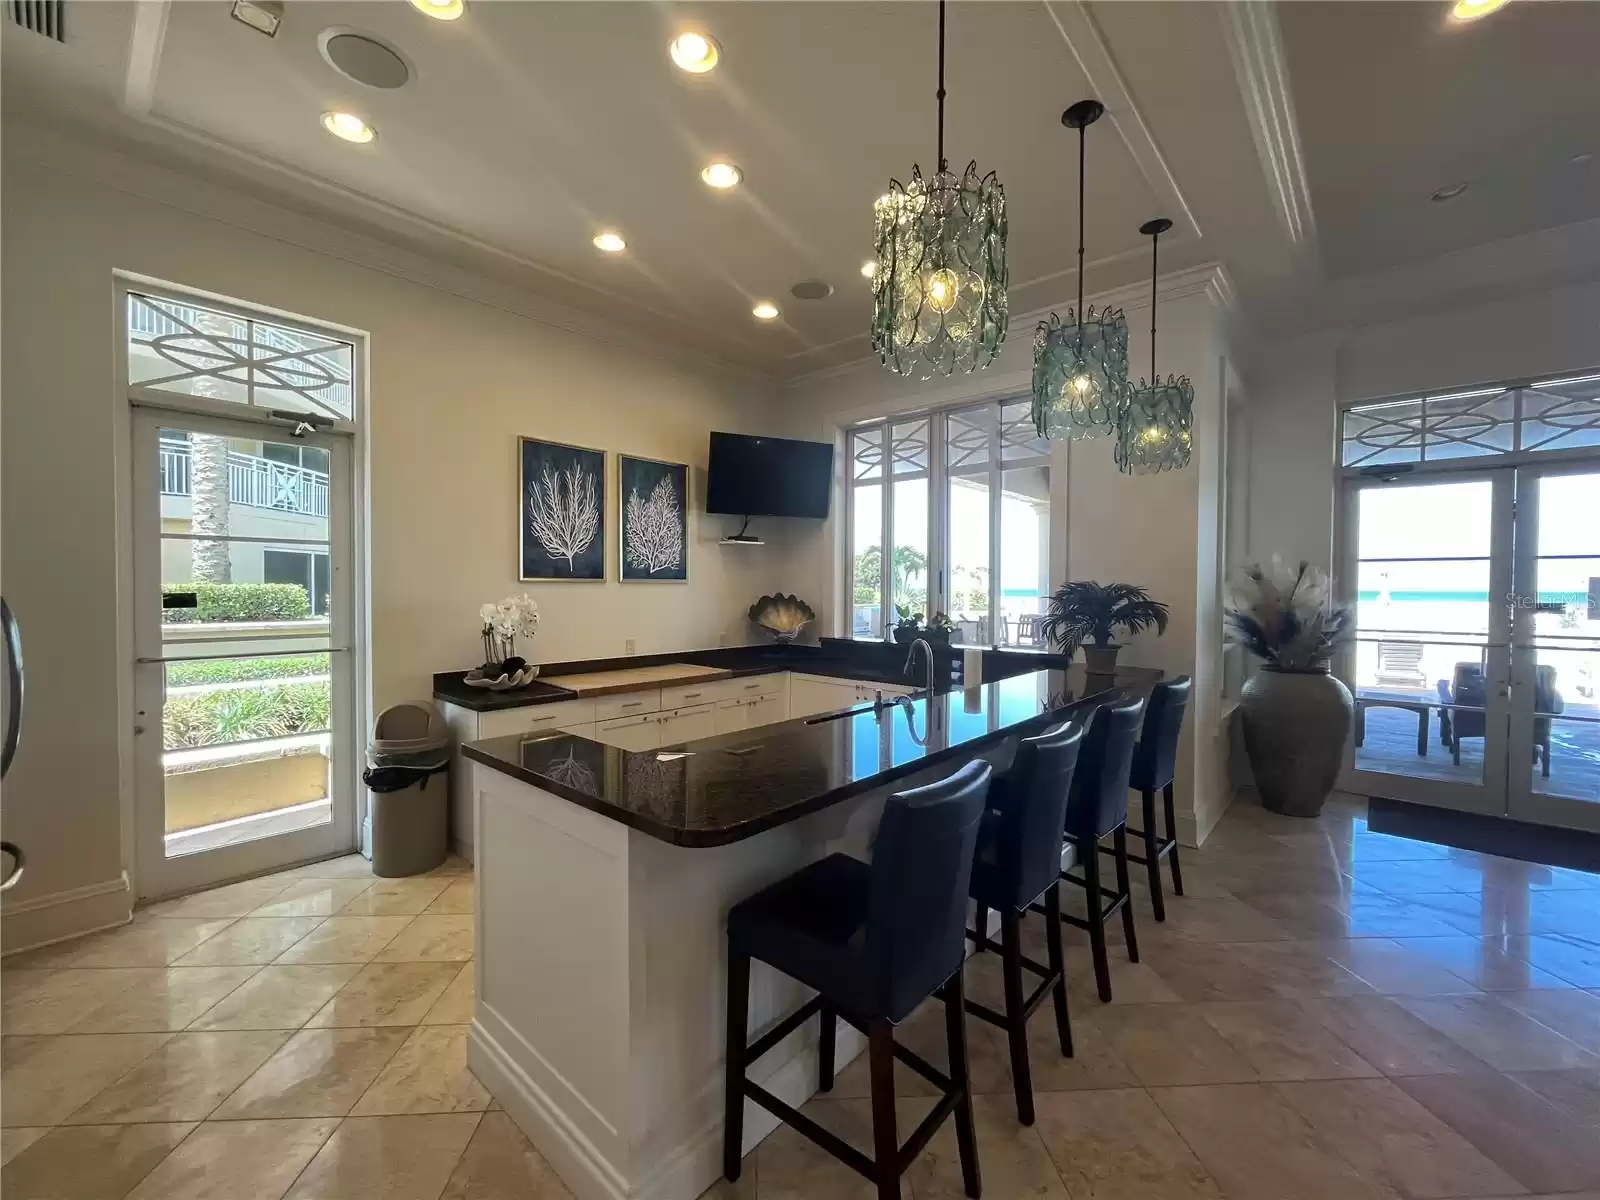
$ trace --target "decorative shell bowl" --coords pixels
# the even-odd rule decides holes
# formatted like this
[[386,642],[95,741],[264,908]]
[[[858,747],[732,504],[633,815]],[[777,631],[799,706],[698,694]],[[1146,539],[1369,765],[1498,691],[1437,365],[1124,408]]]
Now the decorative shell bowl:
[[786,643],[794,641],[804,627],[815,619],[816,614],[808,604],[796,596],[780,594],[764,596],[751,606],[748,614],[751,621],[772,633],[778,642]]
[[468,686],[495,691],[502,691],[515,689],[532,682],[539,675],[539,666],[529,665],[517,671],[491,678],[484,675],[481,667],[468,672],[462,681]]

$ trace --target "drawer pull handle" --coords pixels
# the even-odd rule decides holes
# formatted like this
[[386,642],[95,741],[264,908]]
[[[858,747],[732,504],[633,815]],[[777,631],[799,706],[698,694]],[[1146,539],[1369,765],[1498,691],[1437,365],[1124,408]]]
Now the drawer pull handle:
[[754,690],[760,687],[761,683],[752,683],[744,685],[744,690]]
[[620,708],[625,709],[641,707],[643,703],[642,701],[638,702],[633,702],[621,704]]
[[692,693],[685,693],[682,698],[686,700],[695,699],[700,697],[703,693],[697,692]]

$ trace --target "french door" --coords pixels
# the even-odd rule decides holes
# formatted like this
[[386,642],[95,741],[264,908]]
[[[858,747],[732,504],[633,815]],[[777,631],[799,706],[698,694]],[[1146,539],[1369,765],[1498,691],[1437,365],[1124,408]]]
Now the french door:
[[1356,726],[1342,786],[1351,791],[1566,827],[1600,829],[1600,465],[1591,461],[1443,471],[1347,480],[1341,512],[1343,579],[1353,581],[1358,633],[1340,671],[1356,699]]
[[356,780],[351,438],[270,421],[135,406],[132,421],[134,558],[135,835],[139,894],[147,898],[181,892],[348,850],[354,847]]

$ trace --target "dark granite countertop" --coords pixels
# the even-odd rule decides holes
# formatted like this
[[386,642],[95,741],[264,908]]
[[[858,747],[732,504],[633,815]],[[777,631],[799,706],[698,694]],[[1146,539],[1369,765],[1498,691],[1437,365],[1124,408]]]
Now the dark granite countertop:
[[887,706],[793,720],[651,751],[632,752],[566,733],[486,739],[463,747],[466,757],[667,842],[688,847],[718,846],[742,840],[945,761],[960,761],[1011,736],[1037,731],[1053,721],[1090,710],[1120,694],[1145,694],[1161,676],[1160,671],[1128,668],[1111,677],[1086,675],[1080,665],[1064,670],[1035,671],[968,689],[954,689]]

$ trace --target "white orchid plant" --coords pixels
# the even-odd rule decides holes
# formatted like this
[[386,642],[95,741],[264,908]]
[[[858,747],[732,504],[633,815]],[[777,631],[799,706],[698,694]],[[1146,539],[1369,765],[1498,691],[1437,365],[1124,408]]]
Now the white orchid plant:
[[512,660],[517,660],[517,670],[524,664],[516,655],[516,641],[519,636],[530,643],[537,630],[539,618],[538,606],[532,596],[525,593],[508,597],[498,603],[490,602],[481,606],[482,636],[485,653],[485,665],[503,665],[509,668]]
[[1240,644],[1274,669],[1291,672],[1325,671],[1336,649],[1354,633],[1351,609],[1335,604],[1329,573],[1304,561],[1292,566],[1275,556],[1268,565],[1254,564],[1244,567],[1231,586],[1225,607],[1225,638],[1230,642]]

